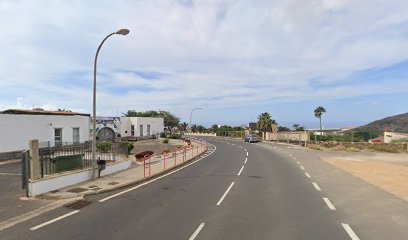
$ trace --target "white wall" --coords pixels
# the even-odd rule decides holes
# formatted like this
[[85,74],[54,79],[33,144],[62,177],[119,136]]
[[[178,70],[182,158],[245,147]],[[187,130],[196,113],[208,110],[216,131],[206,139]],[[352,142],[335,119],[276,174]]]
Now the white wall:
[[38,139],[40,143],[50,141],[52,146],[54,142],[54,128],[62,128],[62,142],[73,142],[73,128],[80,128],[80,142],[87,141],[89,140],[89,117],[77,115],[73,116],[49,115],[9,114],[0,114],[0,152],[14,151],[28,149],[29,140]]
[[[92,179],[92,169],[82,170],[75,172],[68,172],[60,175],[56,175],[52,177],[46,179],[42,179],[36,180],[32,182],[29,182],[28,186],[29,190],[29,196],[34,196],[51,191],[59,189],[76,184]],[[131,160],[127,160],[119,163],[113,164],[107,164],[106,169],[101,172],[101,176],[103,176],[127,169],[131,166]]]
[[164,132],[164,119],[162,118],[140,117],[121,117],[121,136],[125,137],[127,136],[131,136],[131,125],[134,125],[135,129],[134,136],[141,136],[140,133],[140,125],[143,125],[143,136],[147,136],[147,125],[150,125],[150,135],[155,135]]
[[408,134],[404,133],[392,132],[384,132],[384,142],[387,143],[391,143],[393,140],[408,139]]

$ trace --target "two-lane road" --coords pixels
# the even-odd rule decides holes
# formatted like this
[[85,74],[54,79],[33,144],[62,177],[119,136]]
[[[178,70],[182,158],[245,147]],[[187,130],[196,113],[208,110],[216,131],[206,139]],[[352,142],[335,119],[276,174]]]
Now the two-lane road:
[[[0,232],[0,239],[172,239],[334,239],[352,239],[335,212],[325,200],[323,194],[312,184],[313,182],[290,156],[281,154],[275,149],[242,142],[208,138],[208,142],[216,146],[216,150],[207,157],[175,173],[136,189],[124,192],[124,190],[88,197],[93,203],[77,211],[65,208],[58,209]],[[99,201],[117,193],[116,197],[101,202]]]

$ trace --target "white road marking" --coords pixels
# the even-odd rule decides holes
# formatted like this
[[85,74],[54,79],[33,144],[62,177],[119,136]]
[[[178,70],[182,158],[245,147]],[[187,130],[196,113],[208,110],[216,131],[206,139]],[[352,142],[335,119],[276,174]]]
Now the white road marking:
[[317,185],[318,184],[314,182],[312,183],[314,187],[315,187],[317,191],[321,191],[320,187]]
[[303,170],[304,170],[306,169],[302,166],[299,167]]
[[360,240],[360,239],[351,228],[348,224],[342,223],[341,224],[352,240]]
[[300,164],[300,162],[298,161],[295,163]]
[[307,172],[305,172],[305,175],[309,178],[311,178],[310,174]]
[[332,204],[328,198],[323,198],[323,199],[327,205],[328,205],[329,209],[333,211],[333,210],[337,210],[336,209],[333,204]]
[[75,214],[81,211],[78,210],[76,210],[61,216],[53,219],[49,221],[43,223],[39,225],[35,226],[29,229],[32,231],[36,230],[50,224],[58,221],[65,218]]
[[23,174],[17,173],[0,173],[0,175],[11,176],[20,176]]
[[296,160],[296,157],[293,157],[294,160]]
[[292,153],[291,155],[290,153],[289,156],[293,157]]
[[233,186],[235,182],[232,182],[226,191],[217,203],[216,205],[219,206],[222,202],[230,190]]
[[[172,174],[181,170],[191,165],[200,161],[205,158],[200,158],[202,159],[197,159],[197,160],[183,166],[175,170],[158,177],[148,181],[136,186],[123,191],[112,195],[108,197],[102,199],[97,202],[99,202],[101,203],[113,198],[119,196],[123,194],[134,190],[146,185],[150,183],[158,180]],[[208,156],[212,154],[216,151],[216,147],[217,146],[213,145],[214,147],[213,151],[209,154],[208,155]]]
[[244,162],[245,163],[247,163],[248,158],[246,158]]
[[241,173],[244,167],[243,165],[237,175],[240,176]]
[[248,151],[246,154],[248,158]]
[[190,236],[189,240],[194,240],[202,229],[204,227],[205,223],[206,222],[202,222],[198,227],[194,233]]

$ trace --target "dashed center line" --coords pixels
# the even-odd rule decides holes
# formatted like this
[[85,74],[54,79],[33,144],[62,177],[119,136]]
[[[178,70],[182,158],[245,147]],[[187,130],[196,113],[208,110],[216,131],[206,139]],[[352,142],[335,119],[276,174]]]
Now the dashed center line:
[[246,156],[248,157],[248,152],[246,152]]
[[302,166],[299,167],[303,170],[304,170],[306,169]]
[[311,178],[310,174],[307,172],[305,172],[305,175],[309,178]]
[[65,218],[75,214],[81,211],[78,210],[76,210],[61,216],[48,221],[41,224],[33,227],[29,229],[32,231],[36,230],[50,224],[58,221]]
[[352,240],[360,240],[360,239],[351,228],[348,224],[342,223],[341,224]]
[[235,182],[232,182],[226,191],[217,203],[216,205],[219,206],[222,202],[226,196],[233,186]]
[[312,183],[314,187],[315,187],[317,191],[321,191],[320,187],[317,185],[318,184],[314,182]]
[[323,198],[323,199],[329,208],[329,209],[333,211],[336,210],[336,209],[333,204],[332,204],[328,198]]
[[244,167],[243,165],[237,175],[240,176],[241,173],[244,168]]
[[194,233],[190,236],[189,240],[194,240],[200,232],[201,231],[205,224],[205,222],[202,222],[198,227]]
[[244,162],[245,163],[247,163],[248,158],[246,158]]
[[295,163],[300,164],[300,162],[298,161]]

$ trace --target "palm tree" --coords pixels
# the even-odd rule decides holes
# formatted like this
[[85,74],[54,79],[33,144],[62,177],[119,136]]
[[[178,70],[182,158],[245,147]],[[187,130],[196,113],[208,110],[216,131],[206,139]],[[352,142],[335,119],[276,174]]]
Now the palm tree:
[[272,125],[276,123],[275,120],[273,120],[270,114],[266,112],[262,113],[258,116],[257,128],[264,132],[271,131],[272,129]]
[[322,114],[326,112],[326,109],[324,107],[320,106],[318,107],[314,110],[314,114],[316,118],[319,118],[320,124],[320,133],[322,130],[322,123],[321,118]]
[[180,124],[179,127],[182,132],[182,136],[183,134],[187,129],[188,124],[185,122],[184,122]]

